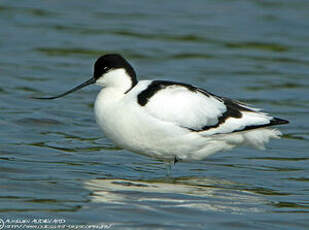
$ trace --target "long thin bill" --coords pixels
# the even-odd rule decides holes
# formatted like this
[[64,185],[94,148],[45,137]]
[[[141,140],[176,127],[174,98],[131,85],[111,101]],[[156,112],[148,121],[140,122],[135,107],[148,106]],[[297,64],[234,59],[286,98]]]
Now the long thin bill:
[[83,83],[68,91],[59,95],[51,97],[32,97],[30,98],[39,99],[54,99],[62,97],[69,94],[82,88],[88,85],[93,84],[94,84],[96,80],[93,78],[90,79]]

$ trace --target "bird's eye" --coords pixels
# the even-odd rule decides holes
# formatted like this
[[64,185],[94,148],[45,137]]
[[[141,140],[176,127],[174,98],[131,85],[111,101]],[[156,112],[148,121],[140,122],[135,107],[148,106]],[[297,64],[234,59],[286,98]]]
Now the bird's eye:
[[109,69],[109,67],[105,66],[103,69],[104,71],[108,71]]

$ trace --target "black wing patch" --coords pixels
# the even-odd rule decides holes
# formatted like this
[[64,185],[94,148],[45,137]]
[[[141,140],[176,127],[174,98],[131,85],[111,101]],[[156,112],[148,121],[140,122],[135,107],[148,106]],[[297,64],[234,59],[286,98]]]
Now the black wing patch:
[[240,130],[236,130],[232,132],[237,132],[250,130],[260,128],[272,126],[277,125],[287,124],[290,122],[286,120],[280,118],[274,117],[268,124],[260,125],[253,125],[247,126]]
[[[215,96],[216,95],[212,95],[221,100],[225,105],[227,109],[218,119],[218,120],[217,124],[209,126],[205,126],[198,130],[192,129],[190,129],[190,130],[198,132],[202,131],[206,131],[210,129],[219,127],[222,124],[229,118],[239,118],[243,117],[241,112],[257,112],[251,109],[250,109],[244,105],[244,106],[240,103],[236,101],[232,100],[228,98]],[[290,122],[289,121],[279,118],[274,117],[273,119],[268,122],[270,123],[259,125],[250,125],[238,130],[234,130],[233,132],[237,132],[250,130],[265,127],[276,125],[286,124]]]
[[170,81],[156,80],[151,82],[146,89],[139,93],[137,97],[137,102],[138,100],[139,105],[144,106],[147,104],[151,97],[155,95],[157,92],[170,86],[179,86],[184,87],[193,92],[200,92],[209,97],[211,95],[207,91],[197,88],[189,84],[182,83]]
[[[248,108],[243,106],[235,101],[232,100],[228,98],[223,97],[219,97],[213,94],[212,94],[208,93],[223,103],[226,107],[226,111],[219,117],[218,116],[218,121],[216,124],[212,125],[208,125],[204,126],[199,129],[192,129],[188,128],[192,131],[197,131],[197,132],[201,131],[205,131],[210,129],[219,127],[222,124],[229,118],[240,118],[243,116],[242,115],[241,111],[254,112],[254,111]],[[199,90],[200,92],[205,90],[199,89]]]

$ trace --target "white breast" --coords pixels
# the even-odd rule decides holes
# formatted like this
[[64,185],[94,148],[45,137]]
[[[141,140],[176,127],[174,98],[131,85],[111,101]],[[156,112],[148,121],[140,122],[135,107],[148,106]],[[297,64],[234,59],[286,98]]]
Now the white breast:
[[[189,131],[177,126],[172,123],[158,120],[145,112],[145,109],[138,104],[136,99],[139,92],[146,88],[150,81],[140,81],[138,85],[127,94],[120,94],[117,90],[108,88],[101,90],[97,97],[95,104],[95,117],[97,122],[102,129],[106,137],[110,139],[116,144],[121,147],[129,150],[154,157],[163,158],[173,158],[175,151],[183,152],[186,148],[189,152],[193,146],[187,145],[188,139],[186,138],[183,143],[180,141],[179,137],[188,134]],[[170,145],[178,140],[178,144]]]

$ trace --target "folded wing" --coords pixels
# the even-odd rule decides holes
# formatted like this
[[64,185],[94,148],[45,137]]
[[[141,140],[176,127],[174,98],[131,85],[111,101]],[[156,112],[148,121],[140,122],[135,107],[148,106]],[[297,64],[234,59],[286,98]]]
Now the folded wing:
[[154,117],[160,120],[173,123],[178,126],[196,132],[200,132],[204,135],[224,134],[259,128],[274,125],[288,123],[287,121],[269,116],[265,113],[259,112],[259,110],[248,106],[242,103],[223,97],[219,97],[199,88],[186,84],[167,81],[152,81],[145,90],[138,95],[138,103],[144,107],[145,111]]

